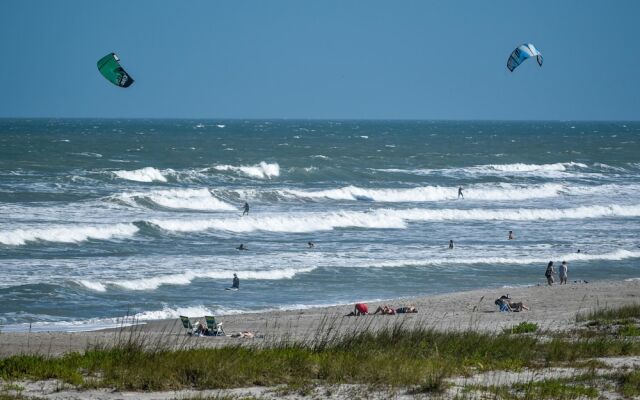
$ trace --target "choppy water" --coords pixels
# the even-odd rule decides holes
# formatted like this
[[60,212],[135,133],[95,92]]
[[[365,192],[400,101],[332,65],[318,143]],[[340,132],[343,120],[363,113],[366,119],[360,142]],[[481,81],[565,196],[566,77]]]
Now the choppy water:
[[[30,321],[36,329],[91,329],[108,326],[124,315],[135,315],[142,320],[190,315],[223,314],[272,309],[288,309],[488,287],[527,285],[543,282],[546,262],[568,260],[571,280],[627,279],[640,278],[640,123],[514,122],[447,122],[103,120],[0,120],[0,322],[5,330],[24,329]],[[241,278],[241,292],[224,291],[235,271]],[[241,217],[241,208],[245,200],[251,204],[250,216]],[[457,187],[463,185],[465,199],[457,199]],[[507,231],[514,230],[517,240],[507,241]],[[455,250],[447,250],[448,240],[455,240]],[[234,250],[242,242],[250,251]],[[317,244],[315,249],[307,249],[309,239]]]

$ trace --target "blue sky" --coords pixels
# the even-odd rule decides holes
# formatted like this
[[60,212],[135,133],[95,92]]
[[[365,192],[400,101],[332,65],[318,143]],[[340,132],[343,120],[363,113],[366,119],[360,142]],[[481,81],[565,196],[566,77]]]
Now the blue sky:
[[[479,1],[475,0],[443,1],[254,0],[212,1],[150,1],[22,0],[5,2],[0,13],[0,33],[3,59],[0,76],[0,117],[117,117],[417,119],[640,120],[640,2],[635,0],[599,1]],[[95,61],[113,50],[136,81],[129,89],[116,88],[99,75]],[[512,74],[505,68],[508,55],[518,44],[533,42],[545,57],[542,69],[531,59]]]

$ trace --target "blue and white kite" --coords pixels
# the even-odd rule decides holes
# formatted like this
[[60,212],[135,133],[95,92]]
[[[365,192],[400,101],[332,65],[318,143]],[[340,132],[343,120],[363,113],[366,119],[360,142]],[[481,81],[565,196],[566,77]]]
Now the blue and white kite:
[[507,68],[512,72],[523,62],[527,59],[531,57],[535,56],[539,65],[542,66],[543,62],[543,58],[541,53],[535,48],[533,44],[528,43],[518,46],[511,54],[507,62]]

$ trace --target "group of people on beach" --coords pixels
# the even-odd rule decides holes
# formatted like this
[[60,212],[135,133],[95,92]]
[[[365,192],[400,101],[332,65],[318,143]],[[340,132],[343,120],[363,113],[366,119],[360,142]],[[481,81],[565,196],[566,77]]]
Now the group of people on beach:
[[397,308],[387,305],[379,305],[376,311],[370,314],[367,303],[356,303],[353,310],[346,316],[351,316],[374,315],[378,314],[385,315],[391,315],[411,313],[417,313],[418,311],[415,306],[405,306]]
[[[545,272],[545,276],[547,279],[548,285],[551,286],[555,281],[554,277],[555,273],[554,265],[553,261],[549,261]],[[560,284],[567,284],[568,274],[568,265],[566,261],[562,261],[562,264],[560,265],[559,272]]]

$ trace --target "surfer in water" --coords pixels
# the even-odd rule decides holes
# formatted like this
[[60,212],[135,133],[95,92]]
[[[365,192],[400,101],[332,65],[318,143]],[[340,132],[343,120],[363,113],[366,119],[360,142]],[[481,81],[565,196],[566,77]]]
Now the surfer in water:
[[243,207],[243,214],[241,215],[245,216],[243,215],[248,215],[249,213],[249,206],[248,202],[245,202],[245,203]]
[[247,250],[249,249],[245,246],[243,245],[245,244],[240,244],[238,248],[237,246],[237,250]]
[[232,288],[235,289],[239,289],[239,285],[240,283],[239,278],[238,278],[236,273],[233,274],[233,279]]
[[313,242],[309,241],[308,243],[308,247],[310,248],[314,248],[315,246],[315,244]]
[[458,198],[462,197],[464,200],[463,190],[464,189],[460,186],[458,190]]

